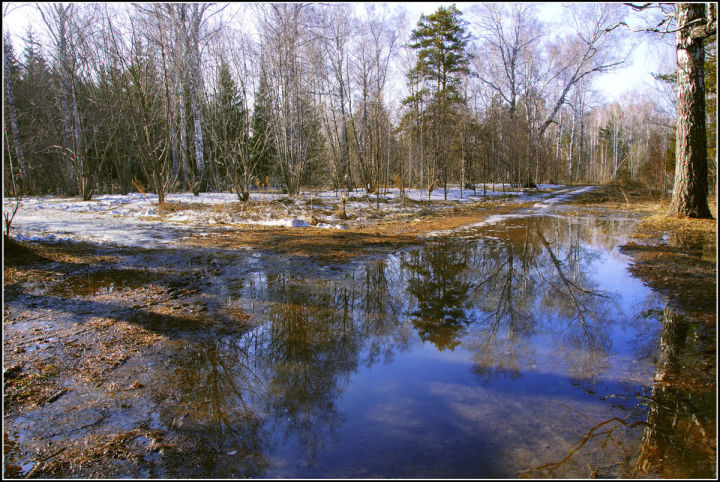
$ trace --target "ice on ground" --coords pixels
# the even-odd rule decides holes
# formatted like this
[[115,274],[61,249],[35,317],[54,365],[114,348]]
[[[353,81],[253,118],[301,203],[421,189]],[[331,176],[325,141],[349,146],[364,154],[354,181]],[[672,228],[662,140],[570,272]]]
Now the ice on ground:
[[533,207],[543,209],[547,209],[560,202],[565,202],[579,194],[593,190],[597,188],[597,186],[586,186],[581,188],[569,188],[552,193],[552,196],[545,200],[535,204]]

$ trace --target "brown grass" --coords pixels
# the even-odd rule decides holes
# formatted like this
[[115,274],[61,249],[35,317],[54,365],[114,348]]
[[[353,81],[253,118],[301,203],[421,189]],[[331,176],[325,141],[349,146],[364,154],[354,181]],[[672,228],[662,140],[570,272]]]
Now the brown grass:
[[388,250],[422,243],[420,237],[434,231],[442,231],[480,222],[492,214],[501,214],[521,208],[524,204],[505,205],[500,201],[489,201],[481,203],[475,203],[419,213],[389,215],[376,218],[370,223],[345,230],[306,228],[293,228],[258,226],[250,225],[241,229],[231,232],[193,238],[186,241],[189,245],[227,249],[242,247],[251,247],[294,256],[311,257],[327,261],[344,261],[371,251]]
[[657,209],[657,205],[670,201],[670,196],[659,190],[650,188],[640,183],[632,181],[614,181],[606,185],[602,186],[598,189],[584,193],[572,200],[570,204],[575,204],[607,207],[611,209],[630,209],[634,211],[648,212],[652,212]]
[[705,219],[679,218],[668,214],[669,202],[658,202],[652,205],[651,215],[641,221],[636,234],[640,237],[656,236],[662,233],[673,233],[682,239],[703,238],[711,239],[716,234],[717,224],[717,200],[712,198],[709,202],[711,213],[715,219]]

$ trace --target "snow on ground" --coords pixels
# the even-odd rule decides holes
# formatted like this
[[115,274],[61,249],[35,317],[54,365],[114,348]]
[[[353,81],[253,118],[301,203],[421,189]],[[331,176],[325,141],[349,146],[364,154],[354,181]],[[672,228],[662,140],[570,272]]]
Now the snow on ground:
[[570,188],[555,192],[552,197],[549,198],[535,204],[534,208],[547,209],[556,204],[560,202],[564,202],[579,194],[590,191],[596,189],[596,186],[588,186],[581,188]]
[[[323,215],[311,225],[312,217],[321,209],[330,213],[340,205],[341,193],[335,191],[305,192],[291,203],[270,203],[277,208],[250,215],[243,214],[243,210],[227,210],[212,208],[217,205],[227,205],[239,202],[235,193],[201,193],[198,197],[186,192],[166,195],[166,203],[181,203],[189,208],[161,213],[157,207],[157,196],[153,194],[132,193],[125,195],[97,195],[90,201],[67,197],[45,196],[24,198],[12,224],[11,235],[20,240],[57,242],[62,241],[84,241],[136,247],[154,247],[167,246],[188,235],[202,235],[223,226],[227,229],[246,224],[291,227],[313,227],[323,229],[346,229],[345,223],[335,215]],[[356,220],[410,211],[437,208],[446,197],[442,188],[432,191],[430,204],[403,205],[399,202],[400,190],[393,187],[382,194],[378,210],[375,195],[366,196],[362,189],[347,193],[346,211]],[[501,185],[488,184],[485,188],[487,197],[513,196],[518,202],[532,198],[546,198],[535,206],[551,206],[558,198],[547,198],[550,193],[530,194],[520,191],[504,191]],[[471,202],[483,199],[483,185],[477,185],[477,195],[465,188],[461,199],[459,186],[448,189],[447,202]],[[287,200],[287,195],[276,193],[252,193],[251,199],[255,201],[270,201]],[[405,189],[406,197],[418,201],[427,201],[427,190]],[[4,199],[3,212],[9,211],[13,204],[12,199]],[[588,189],[559,191],[563,196],[586,191]],[[539,189],[558,189],[564,186],[540,184]]]

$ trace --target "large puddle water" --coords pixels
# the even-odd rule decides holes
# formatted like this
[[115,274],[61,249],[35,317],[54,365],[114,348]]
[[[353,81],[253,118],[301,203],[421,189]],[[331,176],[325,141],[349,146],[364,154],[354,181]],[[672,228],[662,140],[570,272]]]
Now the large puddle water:
[[185,425],[214,449],[206,475],[285,477],[456,477],[473,478],[539,476],[568,477],[619,476],[631,473],[646,430],[663,310],[662,301],[627,271],[628,259],[617,250],[617,236],[634,222],[629,220],[544,216],[520,217],[463,232],[462,239],[438,239],[425,246],[338,269],[326,266],[264,270],[242,260],[224,263],[212,289],[252,312],[261,325],[247,334],[194,343],[170,375],[182,393],[177,410]]
[[[688,328],[663,300],[627,271],[629,259],[618,250],[636,220],[618,218],[605,212],[595,216],[529,215],[464,230],[457,236],[432,239],[425,245],[335,266],[249,252],[213,253],[214,276],[206,289],[225,305],[247,309],[257,326],[247,332],[206,337],[182,337],[164,365],[151,367],[159,384],[172,387],[174,402],[153,415],[155,428],[179,432],[195,440],[203,463],[184,474],[191,477],[352,478],[417,478],[622,477],[653,472],[657,464],[678,464],[678,474],[708,476],[688,453],[674,457],[667,434],[677,423],[677,412],[672,412],[673,395],[654,382],[671,370],[678,351],[689,344]],[[715,396],[714,389],[694,401],[709,413]],[[149,476],[173,475],[150,470]]]

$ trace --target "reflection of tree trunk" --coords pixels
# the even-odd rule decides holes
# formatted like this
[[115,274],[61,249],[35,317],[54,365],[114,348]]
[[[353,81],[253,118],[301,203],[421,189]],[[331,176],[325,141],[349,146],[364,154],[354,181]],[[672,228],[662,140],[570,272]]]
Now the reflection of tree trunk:
[[678,449],[677,444],[679,432],[677,428],[679,415],[686,411],[684,400],[687,396],[670,381],[682,368],[681,357],[688,334],[689,325],[684,316],[667,307],[665,311],[653,388],[649,408],[647,424],[644,434],[636,468],[644,473],[659,471],[672,470],[668,462],[675,462],[678,454],[668,451],[673,448]]

